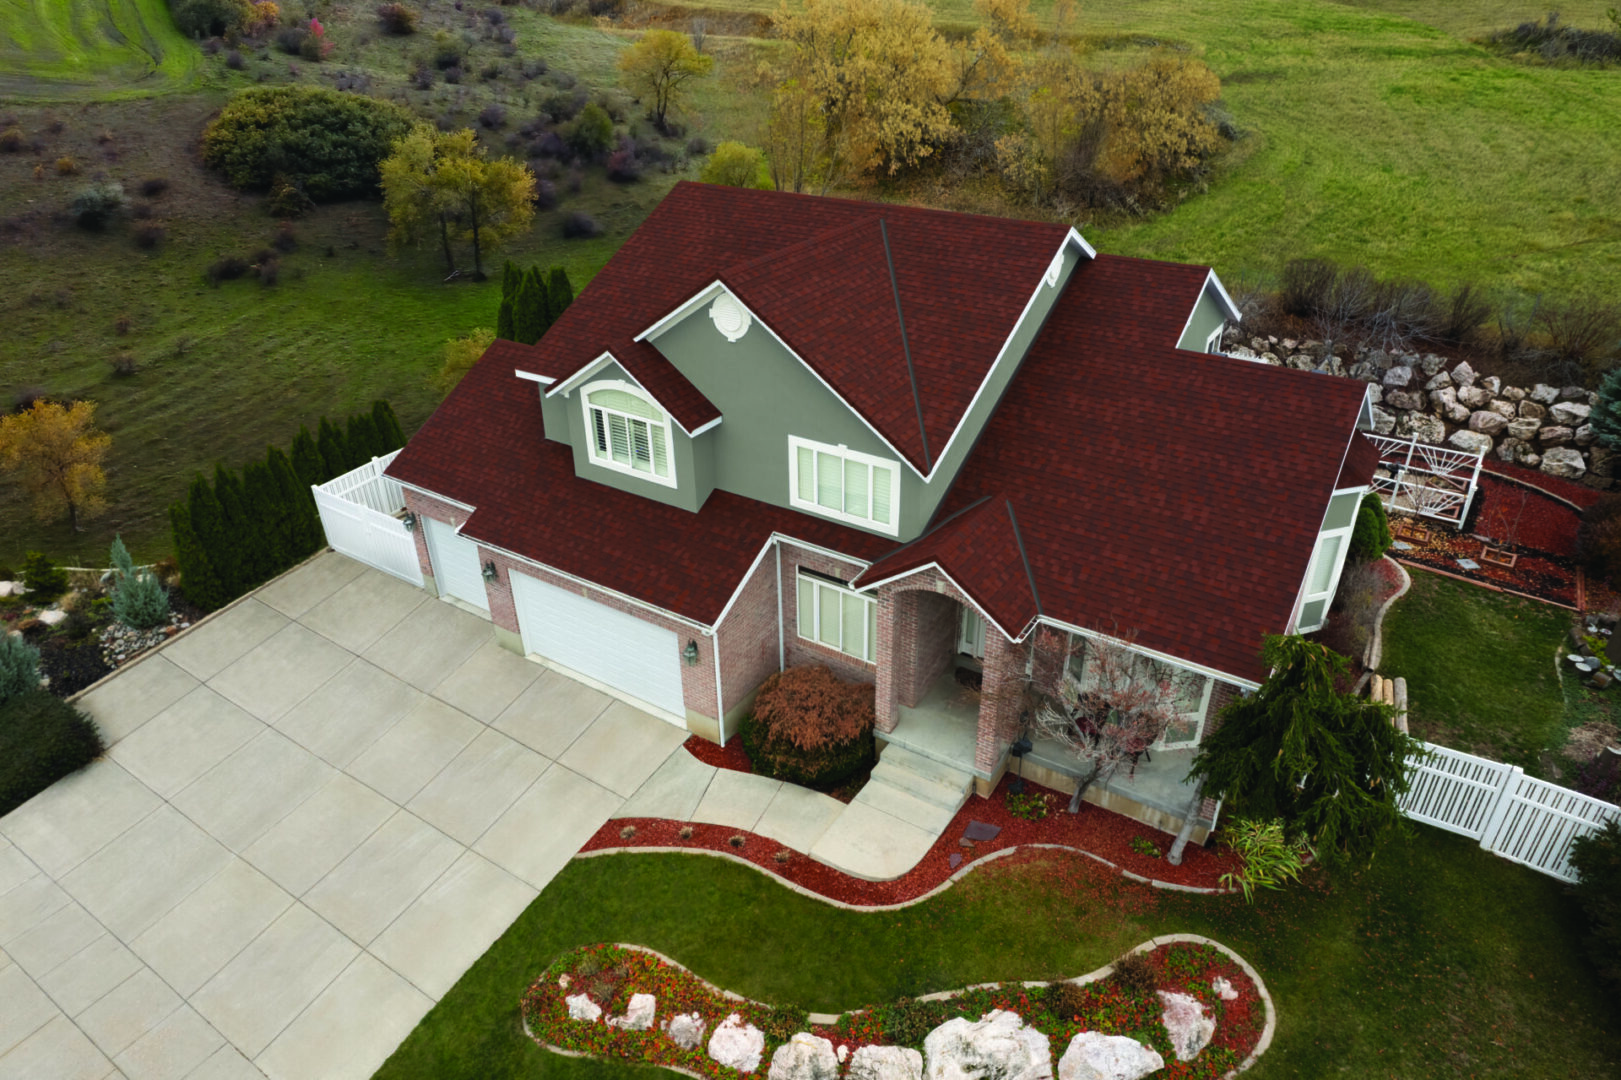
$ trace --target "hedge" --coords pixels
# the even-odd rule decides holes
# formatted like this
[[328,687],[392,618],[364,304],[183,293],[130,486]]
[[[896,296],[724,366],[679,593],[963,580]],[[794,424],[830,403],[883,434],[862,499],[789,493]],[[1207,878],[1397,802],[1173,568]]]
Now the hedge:
[[105,747],[95,723],[74,705],[38,689],[0,703],[0,816],[10,812],[61,778],[79,770],[101,755]]

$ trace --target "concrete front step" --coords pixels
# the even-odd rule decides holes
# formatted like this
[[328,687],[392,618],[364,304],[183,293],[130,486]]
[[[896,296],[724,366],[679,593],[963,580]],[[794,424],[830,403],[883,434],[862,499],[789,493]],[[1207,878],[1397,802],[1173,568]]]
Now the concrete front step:
[[895,818],[937,835],[945,829],[955,815],[955,811],[918,797],[886,782],[875,774],[864,786],[853,800],[883,812]]
[[955,811],[963,804],[972,788],[974,778],[971,773],[923,756],[895,744],[889,744],[884,750],[872,774],[873,779],[880,780],[924,800]]

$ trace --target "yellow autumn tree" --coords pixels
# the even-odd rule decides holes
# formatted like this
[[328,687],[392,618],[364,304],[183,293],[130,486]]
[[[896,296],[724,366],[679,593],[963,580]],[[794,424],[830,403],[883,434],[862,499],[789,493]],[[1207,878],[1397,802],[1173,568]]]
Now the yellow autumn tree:
[[448,395],[484,353],[495,339],[495,332],[487,328],[475,328],[465,337],[448,340],[444,347],[444,360],[435,380],[435,386],[442,395]]
[[671,30],[655,29],[649,31],[620,54],[618,65],[627,87],[649,106],[650,115],[660,131],[667,131],[666,115],[668,110],[681,106],[688,82],[709,75],[713,68],[715,59],[699,52],[688,35]]
[[944,103],[949,104],[961,100],[998,98],[1012,90],[1020,72],[1019,49],[1036,35],[1036,25],[1029,9],[1029,0],[974,0],[973,6],[982,23],[970,38],[951,47],[950,65],[954,86]]
[[1221,134],[1207,115],[1207,107],[1221,97],[1220,79],[1200,60],[1163,54],[1152,56],[1139,65],[1114,74],[1106,83],[1104,111],[1109,133],[1098,160],[1098,168],[1117,183],[1154,186],[1201,163],[1217,149]]
[[112,439],[94,426],[95,403],[75,400],[69,407],[40,399],[27,411],[0,418],[0,466],[17,477],[33,498],[35,514],[43,522],[55,521],[65,511],[75,532],[80,530],[80,520],[92,517],[105,506],[104,493],[106,482],[102,464]]

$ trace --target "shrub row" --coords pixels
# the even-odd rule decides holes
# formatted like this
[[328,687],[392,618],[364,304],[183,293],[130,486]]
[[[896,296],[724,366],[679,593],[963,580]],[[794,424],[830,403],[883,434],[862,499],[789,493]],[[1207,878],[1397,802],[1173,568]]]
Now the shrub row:
[[502,282],[502,296],[498,310],[496,334],[498,338],[525,344],[535,344],[557,320],[572,302],[574,289],[563,266],[555,265],[543,271],[537,264],[523,271],[509,260],[504,266]]
[[1513,55],[1533,53],[1548,63],[1573,62],[1579,64],[1606,65],[1621,62],[1621,18],[1612,7],[1609,14],[1616,24],[1616,31],[1586,30],[1563,24],[1557,11],[1549,13],[1544,20],[1521,23],[1514,28],[1497,31],[1486,36],[1484,43],[1504,53]]
[[370,411],[351,415],[342,429],[323,417],[315,437],[303,426],[288,453],[272,446],[263,462],[250,463],[240,474],[217,464],[212,484],[199,473],[192,482],[187,499],[170,507],[173,544],[186,595],[200,607],[212,611],[318,551],[325,541],[311,488],[404,445],[404,435],[389,403],[378,400]]

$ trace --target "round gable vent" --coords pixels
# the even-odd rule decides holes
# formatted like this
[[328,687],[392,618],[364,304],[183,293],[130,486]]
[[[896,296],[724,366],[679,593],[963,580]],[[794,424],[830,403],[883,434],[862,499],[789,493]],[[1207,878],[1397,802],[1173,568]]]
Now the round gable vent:
[[730,342],[737,342],[747,331],[751,323],[751,318],[748,312],[730,293],[722,292],[711,304],[709,314],[718,331]]

